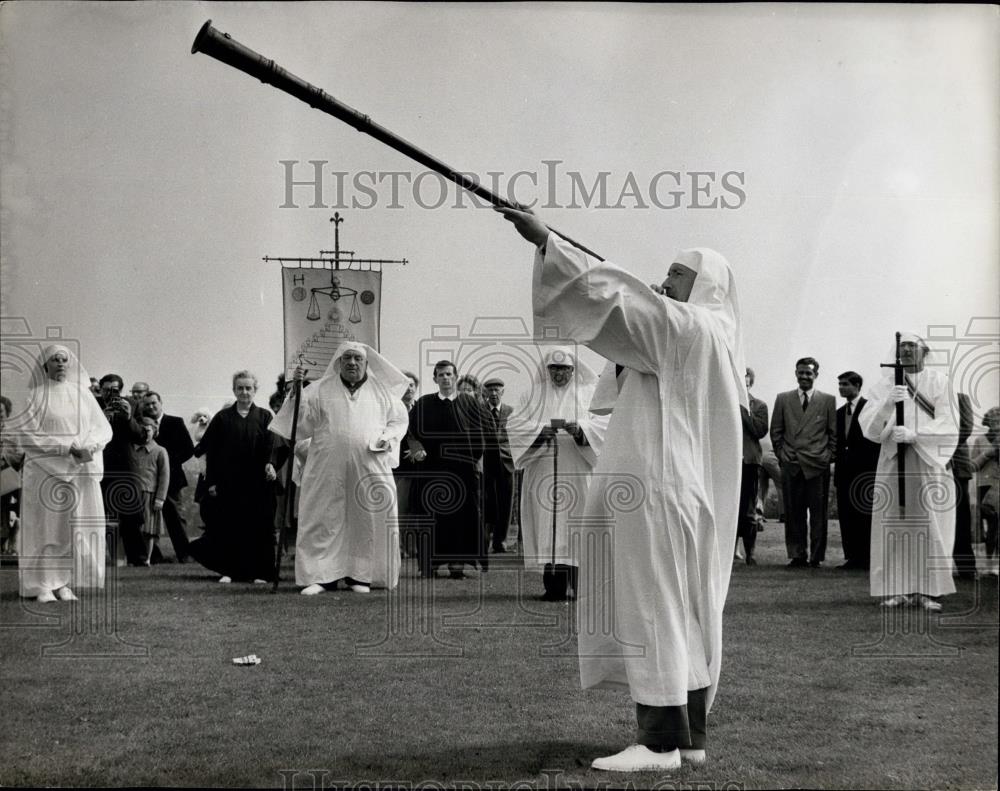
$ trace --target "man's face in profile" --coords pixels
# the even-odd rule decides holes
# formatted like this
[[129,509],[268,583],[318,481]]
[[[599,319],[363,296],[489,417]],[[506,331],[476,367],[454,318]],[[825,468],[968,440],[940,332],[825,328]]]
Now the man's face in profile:
[[675,262],[670,267],[666,278],[661,285],[663,295],[680,302],[688,302],[697,274],[694,270],[682,264]]
[[845,399],[852,400],[857,397],[859,391],[858,387],[854,385],[847,379],[842,379],[838,381],[838,387],[840,396]]

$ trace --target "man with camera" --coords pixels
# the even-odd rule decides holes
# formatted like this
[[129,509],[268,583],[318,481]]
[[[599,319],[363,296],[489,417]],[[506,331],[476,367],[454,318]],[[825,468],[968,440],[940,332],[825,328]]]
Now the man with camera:
[[141,522],[138,509],[139,499],[129,472],[128,457],[128,446],[134,435],[131,420],[133,409],[129,399],[123,395],[124,385],[123,379],[118,374],[110,373],[103,376],[99,381],[101,395],[98,401],[112,429],[112,439],[103,450],[104,472],[101,484],[109,535],[113,535],[117,531],[126,560],[129,565],[142,565],[145,558],[145,546],[140,533]]

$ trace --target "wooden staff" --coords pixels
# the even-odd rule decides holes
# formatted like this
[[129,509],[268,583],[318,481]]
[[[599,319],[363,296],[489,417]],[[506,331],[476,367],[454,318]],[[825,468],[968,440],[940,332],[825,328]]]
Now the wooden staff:
[[280,568],[287,528],[292,520],[294,512],[294,496],[292,490],[292,476],[295,460],[295,446],[302,388],[302,379],[295,379],[293,389],[293,409],[292,424],[289,441],[290,447],[290,454],[286,463],[287,467],[285,477],[285,514],[280,524],[275,551],[274,578],[272,592],[276,594],[280,580]]
[[[493,206],[524,211],[525,207],[497,195],[483,185],[472,175],[456,171],[448,165],[373,121],[366,115],[337,100],[321,89],[292,74],[277,64],[214,28],[209,19],[198,32],[191,49],[192,53],[202,52],[281,90],[369,135],[487,201]],[[605,259],[580,243],[547,225],[549,230],[588,255],[600,261]]]

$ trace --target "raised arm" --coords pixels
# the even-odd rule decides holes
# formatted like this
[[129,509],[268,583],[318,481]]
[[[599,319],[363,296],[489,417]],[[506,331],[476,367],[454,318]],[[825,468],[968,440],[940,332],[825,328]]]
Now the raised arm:
[[585,344],[601,355],[621,365],[650,374],[659,373],[661,360],[667,347],[680,342],[686,333],[694,330],[697,308],[661,296],[636,277],[614,265],[594,261],[547,229],[533,214],[509,209],[497,209],[510,221],[524,238],[537,246],[532,287],[536,334],[542,334],[543,329],[556,327],[561,337]]

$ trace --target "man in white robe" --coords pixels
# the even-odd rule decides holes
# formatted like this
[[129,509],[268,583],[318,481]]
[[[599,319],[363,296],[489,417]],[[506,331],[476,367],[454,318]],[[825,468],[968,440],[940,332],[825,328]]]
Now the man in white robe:
[[722,613],[728,588],[737,521],[742,454],[741,406],[748,407],[738,299],[731,267],[718,253],[705,249],[683,251],[672,264],[662,285],[651,288],[617,266],[593,261],[549,230],[529,212],[499,210],[537,250],[532,278],[536,336],[552,329],[615,362],[621,370],[608,380],[612,398],[595,399],[594,408],[613,409],[602,454],[595,469],[585,515],[577,615],[582,687],[626,686],[637,706],[638,742],[615,755],[594,760],[593,768],[620,771],[672,771],[684,761],[705,762],[706,716],[714,699],[721,665]]
[[[955,528],[956,491],[953,476],[946,466],[957,447],[958,429],[954,414],[958,400],[945,373],[923,367],[928,347],[918,335],[903,334],[900,345],[900,360],[905,367],[904,384],[895,386],[893,372],[887,373],[868,395],[868,403],[858,419],[865,438],[882,444],[877,467],[871,538],[870,592],[873,597],[883,597],[882,606],[892,607],[911,603],[932,611],[941,610],[941,605],[934,597],[955,593],[951,562]],[[904,453],[905,489],[904,514],[900,515],[898,482],[899,454]],[[895,404],[903,403],[903,425],[896,426]]]
[[[508,423],[515,468],[523,470],[520,511],[525,569],[532,571],[548,571],[544,599],[565,600],[567,586],[576,593],[578,558],[571,553],[568,525],[573,510],[585,502],[593,469],[603,446],[607,418],[590,414],[588,410],[597,380],[596,374],[566,346],[545,350],[542,365]],[[553,420],[563,424],[561,428],[553,428]]]
[[[400,560],[395,488],[392,469],[398,465],[399,444],[408,427],[407,413],[401,399],[409,386],[408,378],[373,349],[362,343],[346,342],[340,346],[323,376],[302,392],[295,440],[311,440],[301,477],[295,564],[296,583],[303,586],[303,595],[316,595],[333,588],[343,579],[354,592],[369,593],[371,584],[391,589],[397,586]],[[290,440],[295,399],[287,398],[269,429]],[[294,378],[301,378],[304,372],[298,368]]]

